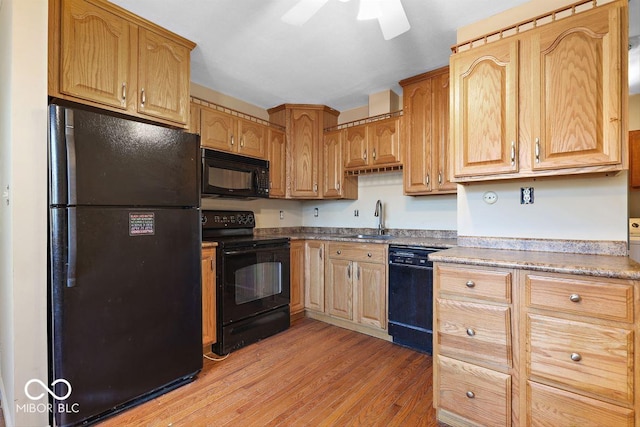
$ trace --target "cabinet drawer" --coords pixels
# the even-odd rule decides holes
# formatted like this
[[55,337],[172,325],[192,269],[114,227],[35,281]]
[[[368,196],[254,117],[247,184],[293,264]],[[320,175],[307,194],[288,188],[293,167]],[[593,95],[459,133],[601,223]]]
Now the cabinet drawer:
[[509,426],[511,422],[511,376],[488,369],[443,356],[438,356],[439,396],[439,408],[460,415],[475,424],[490,426]]
[[442,299],[437,299],[436,315],[437,327],[437,337],[441,353],[474,361],[479,360],[508,367],[512,364],[510,308],[505,306],[498,306]]
[[510,271],[494,270],[484,270],[456,267],[444,265],[436,265],[435,274],[439,281],[439,289],[441,293],[452,293],[470,297],[502,302],[511,302],[511,292],[512,274]]
[[630,427],[634,425],[634,411],[629,409],[610,404],[529,381],[527,385],[527,426],[569,426],[592,427]]
[[628,330],[529,314],[527,320],[527,361],[531,377],[549,380],[557,384],[562,384],[589,393],[626,402],[633,402],[633,332]]
[[385,245],[377,244],[362,244],[356,243],[352,244],[338,243],[329,243],[329,257],[347,259],[353,261],[359,261],[379,263],[386,263],[387,262],[385,254]]
[[527,274],[525,283],[526,287],[526,304],[530,307],[554,310],[605,319],[631,322],[633,318],[633,286],[614,282],[603,279],[599,281],[586,279],[577,279],[547,276],[532,274]]

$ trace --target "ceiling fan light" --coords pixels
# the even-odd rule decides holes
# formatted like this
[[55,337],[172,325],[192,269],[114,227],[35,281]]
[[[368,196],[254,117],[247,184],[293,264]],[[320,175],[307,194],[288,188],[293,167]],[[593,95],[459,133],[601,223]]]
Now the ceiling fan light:
[[400,0],[386,0],[380,2],[380,13],[378,17],[378,21],[385,40],[389,40],[409,30],[410,26]]
[[328,0],[299,0],[297,4],[295,5],[281,17],[281,21],[292,25],[301,26],[307,22],[322,6],[326,4]]
[[381,10],[380,5],[384,1],[378,0],[360,0],[359,9],[357,17],[357,20],[367,20],[374,19],[378,18]]

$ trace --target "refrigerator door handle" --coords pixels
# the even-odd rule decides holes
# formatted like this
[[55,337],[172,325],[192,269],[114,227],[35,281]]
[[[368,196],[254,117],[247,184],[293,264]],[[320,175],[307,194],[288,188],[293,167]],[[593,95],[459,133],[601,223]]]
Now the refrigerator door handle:
[[69,208],[68,211],[67,236],[67,272],[66,287],[75,287],[77,282],[76,278],[77,274],[77,245],[76,208]]
[[73,110],[69,109],[65,109],[65,132],[67,156],[67,174],[68,196],[68,202],[71,206],[77,204],[76,173],[76,153],[75,140],[74,125]]

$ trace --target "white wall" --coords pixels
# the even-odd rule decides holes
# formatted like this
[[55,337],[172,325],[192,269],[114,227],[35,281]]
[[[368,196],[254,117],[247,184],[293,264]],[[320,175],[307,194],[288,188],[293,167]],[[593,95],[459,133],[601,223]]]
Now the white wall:
[[[29,379],[37,378],[46,383],[48,378],[47,363],[47,305],[46,301],[47,241],[47,21],[48,6],[47,0],[2,0],[0,9],[0,192],[10,191],[1,200],[0,209],[0,383],[5,421],[8,426],[42,426],[48,424],[48,413],[18,411],[17,406],[32,402],[24,395],[24,386]],[[48,398],[44,397],[36,403],[46,403]]]
[[[333,227],[376,228],[378,219],[374,216],[376,202],[379,198],[383,203],[386,228],[395,228],[437,230],[456,230],[456,195],[422,196],[412,197],[403,195],[402,174],[397,172],[359,176],[358,200],[314,201],[307,201],[303,203],[303,225],[309,227]],[[318,217],[314,217],[313,212],[317,206],[319,213]],[[355,209],[359,210],[359,217],[354,216]]]
[[[583,177],[512,182],[500,182],[458,186],[458,236],[469,236],[552,239],[618,241],[627,241],[627,173],[621,173],[617,176],[609,177]],[[526,205],[520,204],[520,187],[534,187],[534,204]],[[498,196],[497,202],[492,205],[485,203],[482,196],[487,191],[494,191]]]

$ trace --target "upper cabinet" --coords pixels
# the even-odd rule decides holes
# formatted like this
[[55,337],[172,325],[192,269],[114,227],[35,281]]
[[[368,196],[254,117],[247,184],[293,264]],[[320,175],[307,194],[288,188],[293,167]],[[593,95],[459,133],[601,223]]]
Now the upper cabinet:
[[264,124],[260,123],[220,111],[210,107],[202,106],[200,109],[200,123],[201,145],[204,147],[260,158],[266,158],[267,150],[268,127]]
[[345,134],[345,130],[324,131],[322,149],[322,154],[323,164],[322,171],[323,181],[322,186],[324,199],[339,198],[357,199],[358,189],[358,178],[355,176],[346,176],[344,168],[343,155],[344,138]]
[[422,195],[455,193],[458,187],[450,181],[449,128],[449,67],[444,67],[399,82],[403,88],[403,107],[404,169],[403,173],[404,181],[404,194],[409,195]]
[[[272,122],[285,127],[286,143],[287,147],[285,167],[286,173],[286,197],[300,199],[320,199],[325,197],[325,189],[328,198],[338,198],[353,197],[345,194],[342,177],[341,168],[333,164],[329,158],[335,158],[340,159],[340,153],[336,151],[340,144],[340,140],[330,141],[327,146],[323,137],[323,130],[336,125],[339,112],[323,105],[289,104],[284,104],[268,110]],[[325,163],[324,157],[326,152],[327,158]],[[331,175],[325,178],[325,173]]]
[[594,8],[590,3],[579,8],[566,7],[521,25],[530,27],[511,35],[500,32],[487,36],[488,40],[496,36],[501,40],[484,43],[483,38],[460,46],[451,58],[452,106],[452,143],[454,159],[453,179],[458,182],[481,180],[618,171],[627,168],[628,161],[626,151],[627,38],[626,21],[627,8],[625,2],[618,1]]
[[345,129],[345,153],[344,166],[346,170],[353,170],[357,171],[385,167],[398,167],[402,165],[401,146],[401,137],[400,115],[387,118],[369,118],[366,123],[350,126],[349,124],[338,126]]
[[190,54],[195,44],[130,13],[115,5],[103,0],[50,0],[49,18],[49,96],[65,99],[175,126],[186,128],[188,124],[189,108]]

